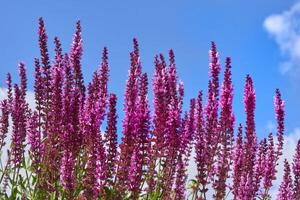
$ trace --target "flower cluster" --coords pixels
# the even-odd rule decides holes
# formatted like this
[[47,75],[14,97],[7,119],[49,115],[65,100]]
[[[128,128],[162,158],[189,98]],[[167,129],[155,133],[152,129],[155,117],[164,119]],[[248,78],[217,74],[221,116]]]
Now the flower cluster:
[[[276,177],[277,167],[283,149],[284,119],[285,115],[284,106],[280,91],[276,90],[274,99],[277,128],[275,135],[271,133],[261,141],[257,138],[254,119],[256,98],[253,82],[250,74],[246,76],[244,91],[244,108],[246,116],[245,125],[233,113],[233,88],[230,57],[225,59],[223,80],[220,76],[222,69],[216,45],[213,41],[209,53],[209,78],[206,102],[203,90],[191,99],[188,111],[183,110],[184,87],[177,74],[174,51],[170,50],[167,59],[162,53],[154,57],[154,74],[152,80],[153,97],[151,106],[148,98],[149,88],[149,76],[143,72],[138,42],[133,39],[133,49],[130,55],[130,65],[124,98],[122,129],[122,134],[119,141],[118,126],[117,95],[108,90],[109,68],[107,47],[103,49],[101,62],[91,81],[85,85],[82,70],[83,44],[80,21],[77,22],[70,52],[63,53],[60,40],[54,37],[54,60],[50,61],[47,35],[44,21],[40,17],[38,32],[39,36],[40,58],[36,58],[34,63],[35,69],[34,91],[35,95],[35,108],[30,108],[26,99],[27,87],[26,68],[23,62],[19,63],[20,84],[12,84],[11,74],[7,74],[7,98],[0,102],[0,151],[4,150],[6,145],[10,147],[7,153],[8,159],[2,161],[0,171],[1,199],[104,199],[111,200],[134,199],[155,199],[180,200],[189,198],[195,200],[213,199],[220,200],[225,199],[229,196],[236,200],[271,199],[270,190]],[[300,140],[291,166],[286,160],[283,181],[278,192],[278,199],[300,199]],[[196,172],[189,181],[187,171],[192,158],[196,163]],[[11,142],[6,142],[10,126],[12,127]],[[238,120],[239,127],[234,126]]]

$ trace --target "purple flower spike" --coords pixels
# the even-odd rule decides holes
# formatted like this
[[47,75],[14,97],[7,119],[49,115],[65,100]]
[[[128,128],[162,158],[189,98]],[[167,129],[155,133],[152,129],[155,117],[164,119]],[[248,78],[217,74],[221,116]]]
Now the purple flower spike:
[[284,173],[283,180],[280,186],[277,197],[277,200],[292,200],[293,198],[293,186],[292,182],[290,166],[287,160],[285,158],[284,165]]
[[2,100],[0,104],[1,113],[0,122],[0,152],[2,149],[4,145],[5,147],[5,139],[7,136],[9,124],[9,116],[10,112],[9,108],[9,104],[7,100]]
[[40,164],[42,157],[42,146],[41,135],[38,129],[38,116],[37,112],[34,112],[30,117],[27,124],[28,132],[28,138],[30,146],[30,153],[32,160],[32,166],[36,174],[37,173],[39,172],[38,165]]
[[278,88],[276,91],[276,94],[274,98],[275,114],[277,122],[277,141],[278,139],[277,152],[278,156],[282,155],[283,144],[284,124],[284,118],[285,114],[284,109],[284,102],[281,98],[281,94]]
[[300,141],[299,139],[297,144],[296,151],[296,152],[293,159],[293,167],[292,165],[294,176],[294,189],[293,196],[294,194],[294,199],[300,199]]
[[105,135],[105,140],[107,156],[107,163],[106,174],[107,182],[110,186],[111,185],[116,172],[117,156],[118,156],[117,147],[118,143],[117,142],[117,113],[116,108],[117,98],[115,94],[110,94],[109,99],[108,124],[107,122],[107,125]]

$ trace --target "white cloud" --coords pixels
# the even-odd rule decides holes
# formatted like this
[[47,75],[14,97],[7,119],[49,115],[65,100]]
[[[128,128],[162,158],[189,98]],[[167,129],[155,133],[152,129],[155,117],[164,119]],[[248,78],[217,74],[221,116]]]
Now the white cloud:
[[282,73],[286,73],[295,74],[294,72],[300,72],[300,3],[297,3],[289,9],[279,14],[275,14],[270,16],[266,18],[263,25],[269,34],[273,37],[280,48],[282,52],[287,58],[286,62],[281,63],[280,68]]
[[276,126],[273,121],[269,120],[267,123],[266,128],[267,133],[275,132],[276,130]]

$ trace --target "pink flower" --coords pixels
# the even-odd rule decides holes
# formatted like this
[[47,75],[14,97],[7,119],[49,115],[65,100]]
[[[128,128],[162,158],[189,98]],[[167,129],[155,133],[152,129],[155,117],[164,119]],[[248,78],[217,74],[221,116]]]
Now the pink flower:
[[232,187],[233,191],[233,196],[234,194],[235,199],[238,199],[240,192],[241,192],[240,185],[243,180],[244,177],[242,176],[244,172],[244,158],[245,154],[244,153],[244,148],[242,132],[243,128],[241,124],[240,124],[238,128],[237,138],[236,139],[233,151],[233,174],[232,179],[233,177],[233,183]]
[[232,110],[233,92],[233,88],[231,78],[231,62],[230,58],[226,58],[226,66],[224,74],[224,80],[222,85],[220,103],[221,114],[219,122],[220,130],[220,141],[221,149],[218,153],[218,159],[216,169],[216,173],[217,179],[213,185],[215,189],[216,193],[215,198],[218,199],[223,199],[226,194],[226,181],[229,174],[230,167],[232,160],[232,155],[233,138],[234,120],[234,115]]
[[276,94],[274,98],[275,114],[277,122],[277,138],[278,142],[277,147],[277,152],[278,156],[282,155],[283,142],[284,126],[284,117],[285,113],[284,110],[284,102],[281,98],[281,94],[278,88],[276,91]]
[[73,156],[71,151],[67,149],[65,149],[62,156],[60,172],[60,180],[63,187],[65,191],[66,191],[70,198],[72,197],[72,192],[74,191],[75,183],[75,179],[74,172],[76,161]]
[[207,152],[207,147],[206,136],[204,128],[203,108],[202,103],[202,91],[200,91],[197,98],[196,108],[195,115],[196,115],[195,120],[196,129],[195,130],[195,150],[196,154],[195,158],[197,165],[197,178],[198,184],[202,185],[204,191],[207,183],[206,174],[206,163],[205,163]]
[[108,119],[105,135],[105,140],[107,159],[107,165],[106,172],[107,184],[111,185],[113,183],[113,179],[115,175],[116,171],[117,158],[118,154],[117,149],[118,145],[117,138],[117,114],[116,107],[117,99],[116,95],[112,93],[109,97],[109,104]]
[[12,109],[12,120],[13,124],[12,139],[12,161],[15,167],[19,168],[23,160],[24,147],[24,143],[26,138],[26,114],[25,99],[22,95],[20,88],[16,84],[14,87],[14,95]]
[[[268,138],[268,142],[266,148],[265,156],[264,160],[263,173],[263,187],[265,191],[269,191],[269,190],[272,186],[272,181],[276,179],[276,168],[277,158],[275,150],[273,138],[272,134],[269,134]],[[266,193],[265,195],[267,195]]]
[[94,75],[93,79],[88,88],[88,95],[85,104],[83,118],[83,130],[85,138],[85,143],[86,151],[88,158],[87,164],[85,169],[84,182],[85,191],[84,192],[87,197],[94,199],[98,197],[101,191],[106,178],[106,155],[101,135],[99,130],[104,118],[107,105],[107,93],[108,73],[109,69],[107,61],[107,51],[105,47],[103,51],[102,62],[100,68]]
[[38,116],[37,112],[34,112],[30,117],[27,124],[28,132],[28,139],[30,146],[30,154],[32,161],[32,166],[35,172],[35,173],[39,173],[39,169],[38,167],[42,159],[42,141],[41,134],[38,129],[39,126],[38,121]]
[[11,75],[9,72],[6,77],[7,92],[8,104],[9,108],[11,109],[13,99],[12,88],[12,84]]
[[74,77],[75,85],[78,89],[80,93],[80,97],[83,98],[84,98],[85,89],[82,71],[81,68],[81,60],[83,49],[82,45],[81,30],[81,25],[79,20],[76,24],[76,30],[74,34],[71,48],[70,55],[70,60],[74,73]]
[[187,179],[185,172],[186,172],[185,168],[185,164],[183,159],[182,156],[183,155],[179,155],[178,161],[176,169],[177,171],[175,183],[175,198],[173,199],[178,200],[185,199],[186,197],[185,191],[185,187],[186,177]]
[[242,177],[240,185],[242,187],[240,189],[245,198],[253,199],[256,195],[256,191],[255,184],[256,184],[255,177],[255,169],[254,171],[256,159],[257,145],[257,140],[255,132],[254,112],[255,108],[255,92],[253,87],[253,83],[251,77],[247,74],[245,87],[244,92],[244,103],[246,115],[246,121],[245,142],[243,148],[245,149],[244,156],[244,165]]
[[120,159],[119,159],[117,175],[118,185],[121,191],[127,188],[128,177],[129,169],[134,148],[135,140],[135,124],[136,114],[134,111],[138,109],[137,105],[138,101],[138,97],[139,85],[138,86],[141,70],[141,65],[139,55],[138,44],[136,39],[134,39],[134,51],[130,53],[131,64],[129,72],[129,76],[126,85],[126,89],[124,103],[124,110],[125,116],[122,122],[123,130],[123,136],[122,141],[120,145]]
[[38,82],[43,85],[43,87],[38,89],[42,89],[41,102],[43,102],[43,116],[45,124],[44,129],[44,136],[47,136],[48,132],[48,121],[47,119],[49,114],[51,94],[51,78],[52,80],[51,73],[51,67],[49,57],[47,44],[48,36],[47,37],[44,21],[41,17],[39,20],[39,31],[38,29],[39,37],[39,45],[40,49],[41,59],[40,77],[38,77],[42,80],[35,80]]
[[294,192],[293,190],[294,199],[299,199],[300,197],[300,141],[299,139],[297,144],[296,151],[296,152],[293,159],[293,163],[292,167],[294,175]]
[[287,160],[285,158],[284,165],[284,174],[283,179],[279,188],[278,194],[277,196],[277,200],[289,200],[293,199],[293,186],[292,182],[290,166]]
[[0,118],[0,152],[2,149],[4,145],[5,147],[5,140],[7,136],[9,124],[9,120],[10,108],[8,101],[9,100],[2,100],[0,103],[1,114],[2,114]]

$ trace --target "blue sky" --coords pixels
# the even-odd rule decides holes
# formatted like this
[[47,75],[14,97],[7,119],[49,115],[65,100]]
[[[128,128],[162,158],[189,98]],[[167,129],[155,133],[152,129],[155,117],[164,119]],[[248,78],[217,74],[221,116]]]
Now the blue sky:
[[[143,66],[144,70],[152,76],[154,55],[161,52],[166,54],[170,48],[174,49],[180,79],[184,82],[186,91],[185,108],[187,108],[188,99],[195,96],[200,88],[206,91],[208,76],[208,50],[212,40],[216,42],[220,55],[222,67],[226,56],[232,56],[233,74],[233,80],[235,87],[234,109],[236,114],[237,123],[244,122],[244,112],[242,101],[244,81],[247,72],[253,77],[257,96],[257,107],[256,112],[257,132],[260,137],[267,135],[274,118],[273,99],[275,88],[280,88],[286,103],[286,118],[287,134],[300,126],[300,119],[298,114],[300,110],[299,101],[300,99],[298,81],[297,59],[292,52],[281,46],[285,43],[286,34],[281,41],[281,33],[273,19],[266,25],[266,19],[275,14],[282,14],[292,8],[298,2],[293,0],[254,0],[250,1],[232,0],[188,1],[170,0],[160,1],[156,0],[150,1],[115,1],[80,1],[76,0],[54,1],[1,1],[0,6],[0,86],[5,86],[5,74],[10,71],[17,82],[17,63],[21,60],[25,62],[27,66],[29,79],[29,88],[32,89],[33,79],[33,59],[39,56],[37,37],[37,28],[38,18],[42,16],[45,20],[49,41],[49,49],[53,48],[52,41],[55,35],[61,39],[65,51],[69,50],[76,20],[80,19],[82,23],[84,45],[83,66],[86,82],[91,78],[92,72],[96,70],[101,59],[101,51],[104,46],[108,46],[109,54],[109,61],[111,69],[109,89],[117,94],[119,98],[118,108],[121,112],[124,90],[124,86],[129,66],[129,53],[132,48],[132,38],[137,37],[139,41]],[[282,66],[287,61],[290,67],[288,72],[283,73]]]

